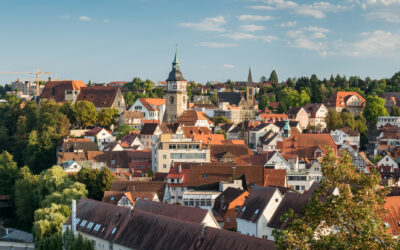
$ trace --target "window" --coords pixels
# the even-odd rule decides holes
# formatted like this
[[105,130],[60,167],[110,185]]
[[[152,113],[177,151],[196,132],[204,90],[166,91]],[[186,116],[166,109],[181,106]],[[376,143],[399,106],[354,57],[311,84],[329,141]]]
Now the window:
[[175,179],[170,179],[171,183],[174,183],[175,181]]
[[166,159],[166,155],[163,155],[163,159]]
[[98,231],[100,229],[101,225],[102,224],[98,224],[94,227],[94,231]]
[[228,223],[230,223],[230,216],[227,216],[226,221]]
[[80,225],[82,227],[84,227],[87,221],[88,220],[83,220]]
[[175,196],[171,196],[171,199],[175,199]]
[[110,200],[113,201],[115,200],[115,197],[113,195]]
[[235,212],[238,212],[240,207],[241,206],[235,206]]
[[90,222],[87,227],[89,229],[91,229],[93,227],[94,223],[92,222]]
[[206,172],[204,175],[203,173],[203,178],[208,178],[208,174]]
[[242,209],[242,212],[244,212],[246,208],[245,205]]
[[257,215],[259,213],[259,209],[256,209],[255,214]]
[[115,234],[116,230],[117,232],[117,227],[114,227],[112,231],[112,234]]
[[111,160],[111,164],[115,164],[115,160]]
[[275,202],[279,202],[279,199],[277,198],[276,197]]
[[163,168],[166,168],[166,164],[163,164]]
[[80,220],[80,218],[76,218],[75,223],[78,224]]

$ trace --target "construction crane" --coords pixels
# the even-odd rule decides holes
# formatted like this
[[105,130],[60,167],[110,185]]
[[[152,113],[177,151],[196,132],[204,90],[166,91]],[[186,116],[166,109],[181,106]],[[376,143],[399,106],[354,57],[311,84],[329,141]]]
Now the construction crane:
[[36,72],[0,72],[0,74],[27,74],[36,75],[36,96],[38,97],[40,92],[39,89],[40,91],[39,84],[39,76],[42,74],[48,75],[52,73],[48,72],[40,72],[38,68]]

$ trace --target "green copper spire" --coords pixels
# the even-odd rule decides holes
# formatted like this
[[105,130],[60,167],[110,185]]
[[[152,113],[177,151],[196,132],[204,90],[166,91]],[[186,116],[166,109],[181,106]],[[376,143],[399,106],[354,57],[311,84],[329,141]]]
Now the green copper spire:
[[172,64],[173,66],[173,68],[178,69],[179,69],[179,65],[180,65],[177,54],[177,44],[176,46],[176,50],[174,60]]
[[289,121],[290,120],[286,119],[284,127],[284,137],[286,137],[286,138],[290,137],[291,132],[290,123],[289,125]]

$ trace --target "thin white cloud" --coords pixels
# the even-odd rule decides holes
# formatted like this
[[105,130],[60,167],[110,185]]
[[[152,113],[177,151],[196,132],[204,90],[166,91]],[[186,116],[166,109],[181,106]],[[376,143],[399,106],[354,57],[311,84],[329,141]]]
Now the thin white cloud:
[[90,17],[86,16],[81,16],[80,15],[79,20],[84,21],[89,21],[92,19]]
[[223,16],[218,16],[216,17],[208,17],[202,20],[201,22],[197,23],[180,23],[179,25],[183,27],[189,28],[197,30],[205,31],[224,32],[225,30],[222,26],[227,23],[226,22]]
[[59,17],[62,19],[68,19],[71,17],[68,15],[64,15]]
[[311,37],[315,39],[321,39],[326,38],[326,37],[325,33],[321,32],[316,32],[312,34]]
[[197,46],[213,48],[221,48],[234,47],[237,45],[235,44],[229,43],[225,43],[209,42],[200,42],[195,45]]
[[106,19],[102,21],[105,23],[110,23],[110,20]]
[[295,38],[300,36],[303,35],[303,31],[301,30],[290,30],[286,32],[286,34],[288,37]]
[[353,50],[350,54],[347,50],[347,55],[359,56],[366,57],[396,57],[400,55],[400,33],[394,33],[380,30],[376,30],[376,31],[364,33],[360,34],[361,40],[352,43]]
[[371,5],[382,5],[386,6],[395,5],[400,5],[400,0],[367,0],[366,3],[366,4]]
[[223,67],[226,68],[232,69],[235,68],[235,65],[229,64],[224,64]]
[[329,32],[329,29],[319,27],[313,26],[309,26],[306,28],[304,29],[306,30],[314,32],[318,32],[325,33]]
[[238,40],[253,39],[262,40],[266,42],[270,43],[273,41],[278,40],[278,38],[274,36],[271,35],[259,36],[247,33],[237,32],[233,32],[235,33],[228,33],[221,35],[223,36],[234,40]]
[[363,15],[368,19],[379,19],[387,22],[394,23],[399,23],[400,21],[400,15],[398,12],[386,11],[374,11]]
[[266,21],[271,20],[274,18],[270,16],[251,15],[242,15],[238,16],[238,18],[240,21]]
[[265,27],[264,26],[254,25],[241,25],[240,28],[245,31],[247,32],[260,31],[265,29]]
[[[265,0],[266,5],[262,5],[250,6],[247,8],[262,10],[269,10],[290,9],[294,13],[298,15],[313,17],[318,19],[326,17],[326,13],[333,13],[346,10],[352,7],[351,5],[347,6],[341,5],[335,5],[328,2],[315,2],[311,4],[299,4],[293,1],[279,0]],[[394,0],[385,0],[388,1],[396,1]],[[305,0],[301,2],[306,2]],[[386,1],[382,0],[380,1]]]
[[296,21],[287,21],[289,22],[284,22],[279,25],[281,27],[294,27],[298,24],[297,23]]
[[326,51],[328,48],[326,43],[322,42],[315,42],[305,37],[300,37],[302,38],[296,38],[295,40],[288,42],[288,45],[292,47],[297,48],[309,50],[312,50],[318,52],[319,54],[324,56],[327,55],[327,51]]

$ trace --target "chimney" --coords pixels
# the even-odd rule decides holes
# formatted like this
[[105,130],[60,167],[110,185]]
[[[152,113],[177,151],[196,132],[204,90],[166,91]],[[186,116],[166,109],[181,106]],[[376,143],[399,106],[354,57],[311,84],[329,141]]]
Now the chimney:
[[178,168],[178,173],[181,174],[181,165],[179,165]]
[[236,166],[233,166],[232,169],[232,180],[234,180],[235,176],[236,172],[235,174],[236,170]]
[[51,82],[51,77],[48,77],[48,82]]
[[205,234],[206,224],[205,223],[201,223],[201,235],[199,237],[199,241],[203,241]]
[[72,202],[72,224],[71,222],[72,228],[72,232],[75,236],[76,230],[76,200],[73,199]]

